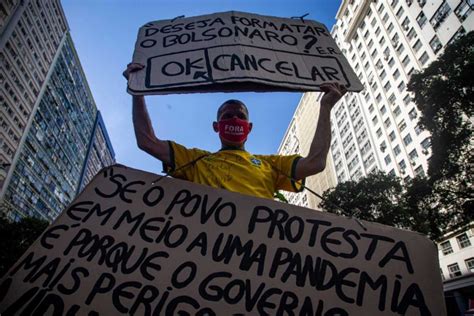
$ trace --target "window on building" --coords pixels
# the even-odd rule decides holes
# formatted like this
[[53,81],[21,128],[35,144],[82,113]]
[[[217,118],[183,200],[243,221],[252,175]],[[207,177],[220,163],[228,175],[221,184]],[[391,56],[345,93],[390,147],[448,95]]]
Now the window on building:
[[387,111],[386,107],[385,106],[381,106],[383,107],[380,109],[382,115],[386,113]]
[[400,56],[404,51],[404,45],[400,44],[397,49],[397,52]]
[[455,14],[462,23],[468,16],[469,16],[473,9],[473,4],[472,0],[468,1],[468,0],[464,1],[461,1],[457,7],[456,7],[454,12]]
[[405,129],[407,125],[405,121],[403,119],[398,125],[399,130],[400,132],[404,130]]
[[466,266],[468,270],[468,271],[473,272],[474,272],[474,257],[472,258],[470,258],[465,260]]
[[408,54],[407,57],[406,55],[402,61],[403,66],[406,67],[407,67],[410,61],[409,56],[408,58]]
[[418,157],[418,155],[416,149],[413,149],[409,154],[410,161],[415,161]]
[[408,33],[407,36],[408,39],[411,40],[414,38],[416,38],[416,32],[414,28],[412,27]]
[[386,73],[384,69],[380,74],[380,80],[382,80],[386,77]]
[[448,46],[453,42],[457,40],[460,37],[466,33],[466,31],[462,25],[451,38],[448,42],[447,45]]
[[389,135],[389,137],[390,141],[394,141],[396,137],[396,135],[394,131],[392,131]]
[[371,38],[367,45],[368,49],[370,49],[373,45],[373,41]]
[[428,137],[424,139],[421,143],[422,148],[426,150],[430,148],[431,144],[431,139]]
[[422,166],[421,165],[415,169],[415,175],[418,176],[422,177],[426,174],[425,173]]
[[393,23],[390,23],[387,28],[387,31],[389,34],[393,31],[394,27]]
[[418,24],[421,27],[419,28],[423,28],[427,21],[427,19],[423,11],[422,10],[418,16],[417,16],[416,20]]
[[387,128],[391,126],[391,123],[390,118],[387,118],[384,122],[384,126]]
[[401,152],[401,150],[399,145],[397,145],[393,148],[394,151],[394,153],[397,157]]
[[412,143],[412,138],[410,134],[407,134],[403,139],[403,141],[405,145],[410,145],[408,144]]
[[380,92],[378,95],[377,93],[376,100],[377,104],[380,103],[380,102],[382,98]]
[[417,117],[417,112],[415,108],[413,108],[409,113],[409,117],[411,120],[415,120]]
[[445,20],[451,11],[451,8],[448,3],[444,0],[437,10],[434,14],[430,21],[430,23],[435,31],[438,29]]
[[371,58],[372,60],[376,58],[377,53],[377,49],[375,47],[371,53]]
[[386,155],[384,159],[384,160],[387,166],[388,165],[391,163],[391,159],[390,155]]
[[377,124],[378,120],[377,116],[374,116],[372,119],[373,125],[375,126]]
[[396,14],[397,18],[400,19],[404,12],[403,7],[400,7]]
[[414,129],[415,129],[416,136],[417,135],[418,135],[423,131],[421,127],[417,124]]
[[428,52],[424,52],[420,58],[419,59],[420,63],[423,65],[425,65],[429,58],[428,54],[426,53]]
[[462,274],[459,267],[457,263],[453,263],[455,264],[448,265],[448,269],[450,277],[453,278],[459,276],[463,275]]
[[406,164],[405,160],[401,160],[399,163],[399,166],[402,171],[406,169]]
[[384,86],[384,91],[387,92],[391,87],[391,85],[389,81],[387,81],[387,82]]
[[443,255],[447,255],[453,253],[453,250],[449,240],[448,241],[442,242],[440,245],[441,250],[443,254]]
[[385,13],[383,17],[382,18],[383,23],[386,23],[389,17],[388,18],[388,13]]
[[442,44],[437,36],[438,35],[435,35],[430,42],[430,45],[432,49],[435,54],[442,48]]
[[377,128],[376,134],[378,138],[381,137],[382,133],[382,131],[380,127],[378,130]]
[[[375,35],[377,36],[379,35],[381,31],[380,27],[377,27],[375,31]],[[371,26],[374,26],[376,21],[375,17],[374,17],[371,24],[373,25]]]
[[384,46],[383,45],[385,42],[385,38],[386,37],[382,36],[379,41],[380,46]]
[[397,80],[399,78],[400,74],[399,70],[397,68],[393,74],[394,79]]
[[394,63],[395,65],[395,60],[393,58],[389,58],[391,59],[388,61],[388,64],[390,68],[393,67]]
[[407,94],[403,99],[404,104],[407,105],[411,102],[411,98],[410,95]]
[[389,96],[388,101],[390,104],[394,104],[396,100],[396,97],[394,93],[393,93]]
[[470,242],[469,238],[466,233],[464,233],[456,237],[458,244],[460,249],[465,248],[471,246],[471,242]]
[[403,92],[405,90],[406,86],[405,82],[404,81],[400,82],[400,83],[397,88],[399,92]]
[[418,40],[414,43],[416,44],[413,44],[413,50],[416,52],[418,52],[423,45],[422,45],[420,40]]

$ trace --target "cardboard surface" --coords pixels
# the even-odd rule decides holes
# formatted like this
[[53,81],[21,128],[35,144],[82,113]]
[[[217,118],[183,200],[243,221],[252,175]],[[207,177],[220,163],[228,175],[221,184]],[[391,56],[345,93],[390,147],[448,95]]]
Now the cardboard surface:
[[127,91],[133,94],[156,94],[231,91],[320,91],[319,86],[325,82],[337,81],[347,86],[349,91],[361,91],[363,87],[332,38],[329,31],[323,24],[310,20],[286,19],[233,11],[194,17],[150,22],[140,28],[132,61],[146,65],[145,69],[131,75]]
[[255,198],[144,172],[117,165],[100,172],[85,189],[30,248],[0,283],[0,314],[5,315],[17,314],[32,315],[52,314],[63,315],[112,315],[125,314],[148,315],[177,315],[180,311],[195,315],[254,315],[258,314],[339,315],[445,315],[436,246],[422,235],[364,221],[366,231],[354,220],[260,198]]

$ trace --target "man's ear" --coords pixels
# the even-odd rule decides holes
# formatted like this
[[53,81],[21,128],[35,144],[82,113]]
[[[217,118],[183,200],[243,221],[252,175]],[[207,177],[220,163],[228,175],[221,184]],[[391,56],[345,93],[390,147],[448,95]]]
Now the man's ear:
[[213,128],[216,133],[219,132],[218,124],[215,120],[213,123]]
[[251,122],[249,122],[249,133],[252,131],[253,123]]

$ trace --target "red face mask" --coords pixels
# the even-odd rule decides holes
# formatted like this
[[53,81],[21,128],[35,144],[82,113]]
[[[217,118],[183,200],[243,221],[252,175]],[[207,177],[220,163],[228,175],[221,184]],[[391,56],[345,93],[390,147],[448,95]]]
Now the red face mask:
[[249,133],[249,123],[247,120],[243,120],[238,118],[230,118],[232,119],[219,120],[218,125],[219,135],[221,139],[234,143],[241,143],[245,142]]

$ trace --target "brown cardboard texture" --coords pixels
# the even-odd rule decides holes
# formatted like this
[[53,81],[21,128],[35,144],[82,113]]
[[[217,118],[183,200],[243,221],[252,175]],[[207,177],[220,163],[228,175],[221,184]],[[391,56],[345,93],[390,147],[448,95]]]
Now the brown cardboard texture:
[[351,91],[360,91],[364,88],[333,39],[329,31],[323,24],[309,20],[281,18],[233,11],[200,16],[150,22],[140,28],[133,57],[133,62],[145,65],[144,70],[131,74],[128,84],[128,92],[137,95],[206,92],[255,91],[320,91],[320,84],[327,82],[338,82],[343,84]]
[[101,171],[85,189],[29,249],[2,280],[0,287],[0,314],[5,315],[67,315],[113,315],[124,314],[147,315],[176,315],[181,312],[191,315],[284,315],[445,315],[445,310],[436,248],[432,242],[420,234],[364,221],[365,231],[355,220],[265,199],[256,198],[153,174],[117,165]]

